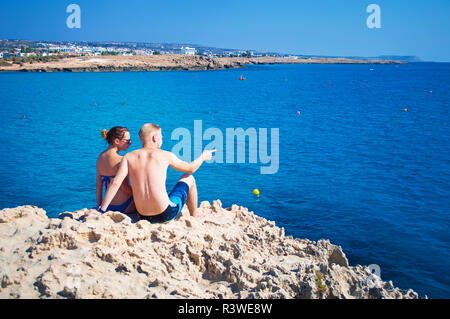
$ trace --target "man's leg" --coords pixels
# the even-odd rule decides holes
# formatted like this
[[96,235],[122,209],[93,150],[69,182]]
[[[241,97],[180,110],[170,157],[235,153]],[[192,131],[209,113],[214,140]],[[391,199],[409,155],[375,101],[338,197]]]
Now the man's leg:
[[187,199],[186,204],[188,208],[190,215],[194,217],[197,217],[198,200],[198,195],[196,183],[194,178],[193,175],[185,174],[180,178],[179,182],[185,182],[189,187],[189,191]]

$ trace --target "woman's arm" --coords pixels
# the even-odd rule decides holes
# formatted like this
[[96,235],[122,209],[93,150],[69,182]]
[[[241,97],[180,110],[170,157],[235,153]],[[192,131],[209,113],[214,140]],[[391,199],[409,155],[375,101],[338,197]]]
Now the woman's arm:
[[102,180],[97,168],[97,175],[96,188],[96,192],[97,206],[101,205],[102,201],[102,199],[103,185]]
[[105,194],[105,196],[101,204],[101,211],[105,212],[122,184],[125,178],[127,177],[128,173],[128,166],[127,159],[126,155],[125,155],[122,160],[118,171],[113,181],[109,186]]
[[121,189],[122,191],[130,196],[134,195],[133,194],[132,189],[129,182],[129,176],[127,176],[123,182],[121,186]]

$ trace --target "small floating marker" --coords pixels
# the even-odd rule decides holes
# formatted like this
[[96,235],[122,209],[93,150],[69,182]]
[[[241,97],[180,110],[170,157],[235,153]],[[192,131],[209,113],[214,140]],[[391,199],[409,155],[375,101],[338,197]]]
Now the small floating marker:
[[239,79],[240,80],[245,80],[247,78],[242,77],[244,76],[242,74]]
[[331,83],[332,82],[328,82],[329,86]]
[[297,111],[297,115],[300,115],[302,113],[299,111]]
[[253,194],[258,197],[259,197],[260,193],[258,189],[254,189],[253,192]]
[[367,86],[366,84],[366,88],[369,88],[368,84]]
[[403,110],[406,112],[409,110],[406,108]]
[[26,117],[24,114],[21,118],[21,119],[25,119]]
[[429,93],[432,94],[434,92],[430,90]]

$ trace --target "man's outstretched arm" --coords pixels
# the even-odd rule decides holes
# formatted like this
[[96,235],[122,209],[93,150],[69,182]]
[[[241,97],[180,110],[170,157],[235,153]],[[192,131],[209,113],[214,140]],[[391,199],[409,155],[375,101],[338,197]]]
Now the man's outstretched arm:
[[173,153],[169,153],[169,165],[176,170],[180,171],[185,173],[192,174],[200,167],[205,160],[211,160],[212,156],[212,153],[216,151],[217,150],[206,150],[201,154],[202,155],[192,162],[188,163],[181,160],[174,154]]
[[126,156],[124,156],[121,162],[117,173],[115,178],[114,178],[112,183],[109,186],[106,192],[102,203],[100,207],[101,211],[105,212],[111,202],[124,181],[128,174],[128,164]]

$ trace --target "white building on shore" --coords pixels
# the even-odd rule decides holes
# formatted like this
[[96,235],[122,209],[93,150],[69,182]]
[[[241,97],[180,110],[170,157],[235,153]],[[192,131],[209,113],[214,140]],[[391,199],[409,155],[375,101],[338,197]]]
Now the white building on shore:
[[182,47],[181,50],[185,55],[195,55],[195,54],[197,50],[194,48],[186,47]]

